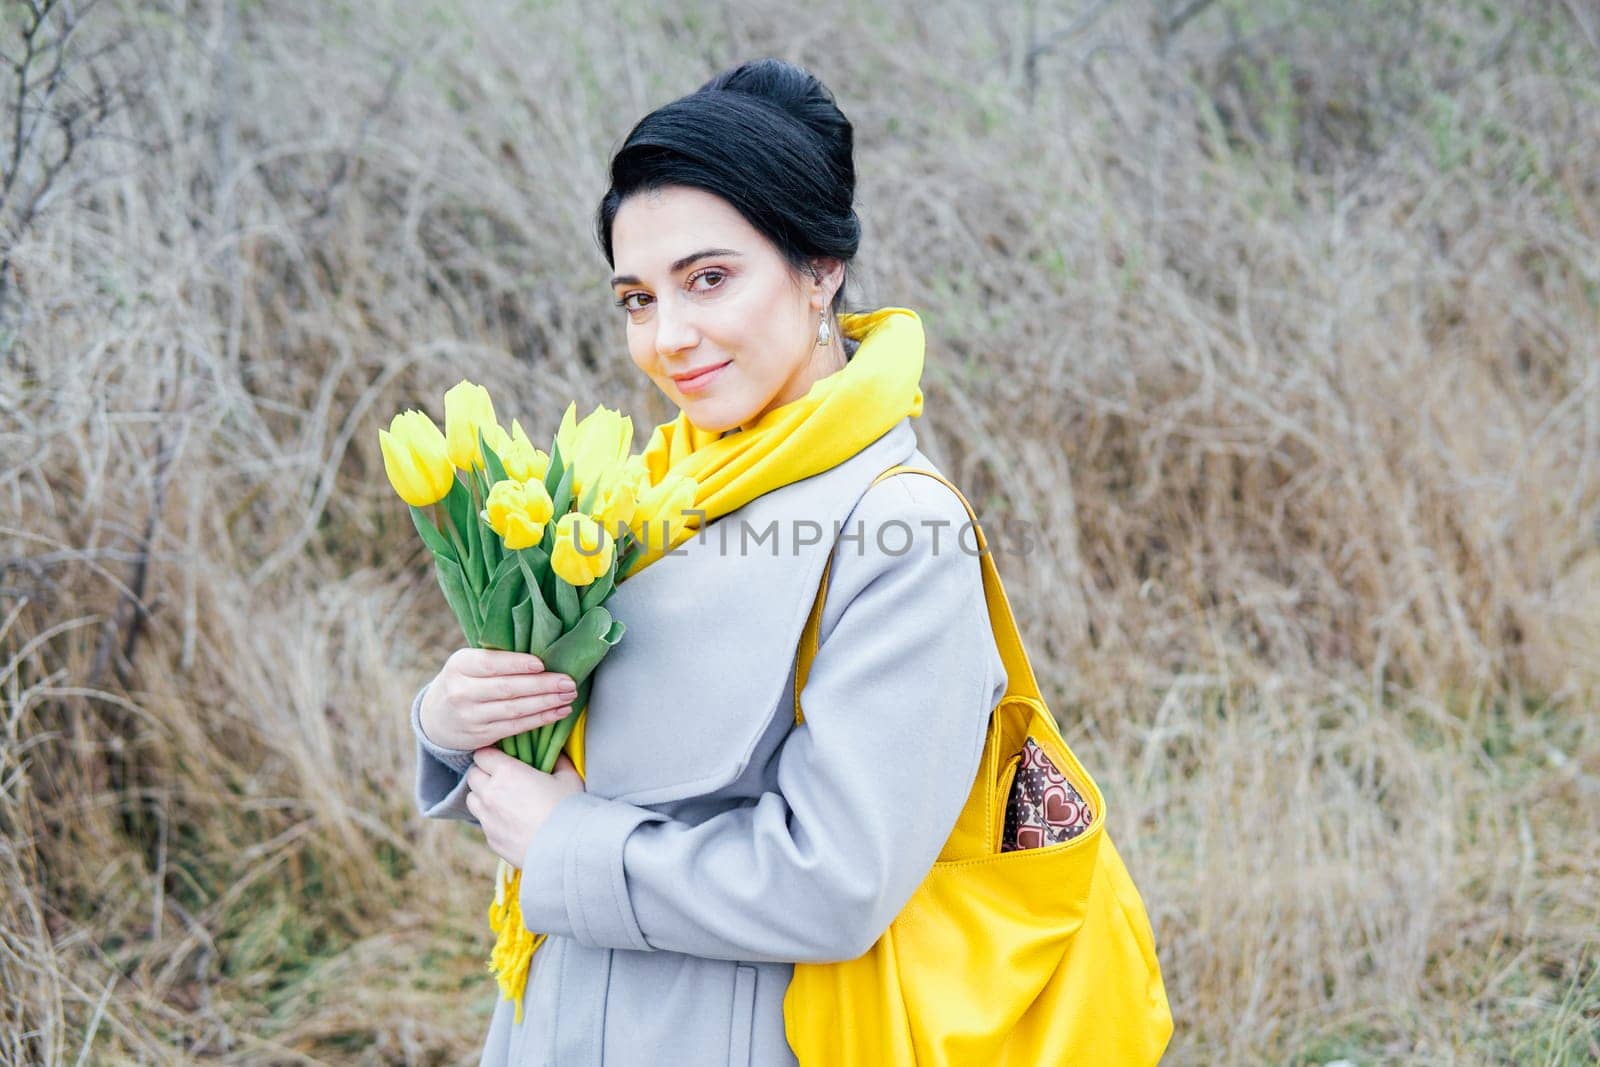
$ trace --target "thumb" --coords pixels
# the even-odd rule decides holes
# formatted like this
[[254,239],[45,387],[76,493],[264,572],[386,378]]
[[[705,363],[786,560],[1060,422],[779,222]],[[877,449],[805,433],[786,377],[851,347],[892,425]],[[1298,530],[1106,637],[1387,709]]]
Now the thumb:
[[568,778],[582,784],[582,778],[579,774],[574,763],[564,751],[559,756],[552,772],[553,776],[560,778]]

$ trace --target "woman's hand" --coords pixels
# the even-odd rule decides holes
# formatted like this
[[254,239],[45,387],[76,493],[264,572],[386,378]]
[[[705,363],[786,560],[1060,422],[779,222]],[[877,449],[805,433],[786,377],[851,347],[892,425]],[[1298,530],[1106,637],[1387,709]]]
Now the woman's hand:
[[469,791],[465,801],[468,810],[478,821],[492,850],[514,867],[520,868],[533,839],[557,804],[567,796],[584,791],[584,782],[564,752],[558,759],[552,774],[545,774],[492,747],[484,747],[475,752],[474,765],[465,773]]
[[498,743],[502,739],[560,720],[571,713],[577,687],[569,676],[545,671],[540,660],[529,654],[462,647],[452,654],[426,691],[419,714],[423,732],[432,743],[445,748],[476,749]]

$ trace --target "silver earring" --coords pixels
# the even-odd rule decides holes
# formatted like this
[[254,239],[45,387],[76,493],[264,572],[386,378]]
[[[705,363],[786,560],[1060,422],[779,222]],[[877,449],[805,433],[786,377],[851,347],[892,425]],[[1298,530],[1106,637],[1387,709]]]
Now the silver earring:
[[819,325],[816,342],[816,346],[825,346],[829,344],[831,340],[831,331],[828,322],[826,311],[823,311]]

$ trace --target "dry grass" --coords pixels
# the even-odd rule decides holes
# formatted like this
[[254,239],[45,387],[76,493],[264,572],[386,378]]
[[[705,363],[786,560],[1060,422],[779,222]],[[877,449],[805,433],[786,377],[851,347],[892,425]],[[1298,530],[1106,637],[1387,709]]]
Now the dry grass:
[[[588,226],[610,152],[636,117],[742,57],[778,53],[818,69],[856,123],[866,237],[858,305],[903,304],[923,312],[931,340],[923,441],[993,521],[1013,515],[1048,533],[1033,553],[1001,560],[1055,710],[1114,802],[1113,828],[1151,907],[1178,1025],[1172,1063],[1592,1063],[1600,1053],[1600,671],[1600,15],[1572,0],[1506,4],[1269,2],[853,5],[608,5],[227,3],[177,8],[107,1],[84,18],[78,45],[126,95],[26,227],[0,207],[9,277],[0,354],[0,1062],[472,1063],[494,992],[481,970],[488,854],[465,827],[421,824],[411,811],[406,699],[451,646],[453,628],[380,474],[373,431],[388,412],[470,373],[547,427],[569,395],[614,398],[647,425],[669,414],[630,368]],[[7,42],[25,6],[6,0]]]

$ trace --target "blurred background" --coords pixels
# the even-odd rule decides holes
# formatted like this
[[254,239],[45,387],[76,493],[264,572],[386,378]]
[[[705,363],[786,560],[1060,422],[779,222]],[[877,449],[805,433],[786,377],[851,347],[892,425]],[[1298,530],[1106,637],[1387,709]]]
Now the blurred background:
[[1110,827],[1148,903],[1177,1023],[1170,1064],[1595,1063],[1600,1044],[1600,11],[1591,0],[1013,0],[869,4],[224,0],[0,1],[0,1063],[472,1064],[494,1000],[484,912],[493,856],[469,826],[424,824],[413,809],[408,700],[460,639],[406,515],[383,478],[375,431],[402,406],[429,407],[463,375],[484,383],[538,440],[572,397],[621,405],[646,430],[673,413],[632,366],[591,227],[610,156],[638,117],[746,58],[777,54],[818,72],[854,123],[864,239],[852,307],[914,307],[930,337],[921,442],[987,516],[1033,523],[1039,546],[999,560],[1053,710],[1110,799]]

